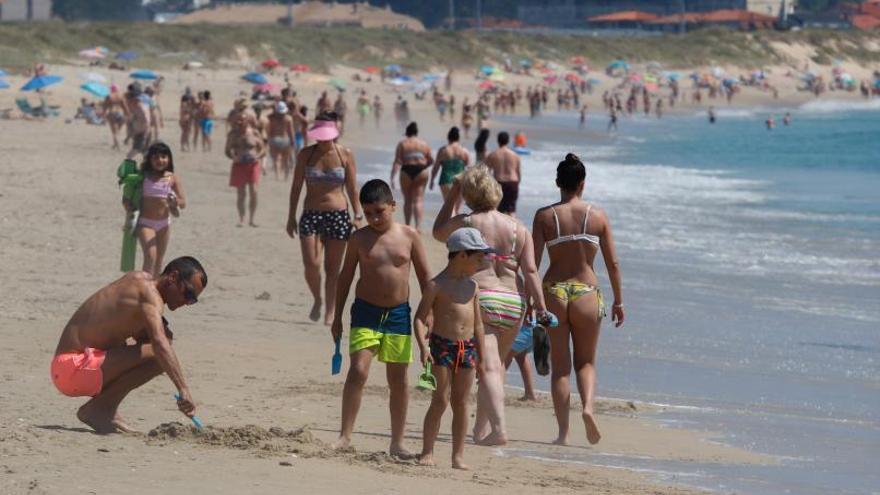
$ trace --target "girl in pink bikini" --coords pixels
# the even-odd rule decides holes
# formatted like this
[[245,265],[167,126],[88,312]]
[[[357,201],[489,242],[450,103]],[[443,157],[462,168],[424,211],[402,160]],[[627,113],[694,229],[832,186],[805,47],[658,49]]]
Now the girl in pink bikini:
[[163,265],[163,260],[169,241],[171,216],[179,216],[179,210],[185,207],[186,199],[180,179],[174,172],[174,165],[171,150],[165,143],[157,142],[150,146],[141,167],[144,175],[142,186],[142,197],[136,229],[136,233],[143,250],[143,270],[157,278]]

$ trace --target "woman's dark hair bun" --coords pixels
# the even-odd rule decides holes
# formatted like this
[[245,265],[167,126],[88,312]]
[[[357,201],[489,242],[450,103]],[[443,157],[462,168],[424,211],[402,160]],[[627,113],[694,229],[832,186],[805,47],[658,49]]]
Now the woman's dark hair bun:
[[565,162],[567,162],[571,164],[580,163],[582,164],[582,162],[579,158],[579,157],[572,153],[568,153],[565,157]]

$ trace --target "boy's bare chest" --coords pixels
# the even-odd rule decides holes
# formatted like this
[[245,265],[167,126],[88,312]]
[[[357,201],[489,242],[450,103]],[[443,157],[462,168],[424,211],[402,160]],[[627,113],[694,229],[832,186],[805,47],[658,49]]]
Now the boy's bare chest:
[[403,240],[381,240],[362,250],[363,259],[365,262],[375,266],[385,265],[389,264],[398,267],[408,264],[411,259],[411,248],[410,243]]

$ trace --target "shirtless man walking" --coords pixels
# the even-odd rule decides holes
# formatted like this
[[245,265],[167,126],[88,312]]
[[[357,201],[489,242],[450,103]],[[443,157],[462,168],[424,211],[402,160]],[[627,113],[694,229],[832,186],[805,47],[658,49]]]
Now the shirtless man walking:
[[497,139],[499,148],[488,155],[485,162],[502,188],[503,197],[496,210],[500,212],[515,216],[519,185],[521,178],[521,162],[519,157],[515,152],[508,148],[509,136],[508,132],[499,132]]
[[113,84],[111,87],[111,92],[105,99],[102,105],[113,139],[113,150],[120,150],[118,137],[118,133],[125,125],[129,118],[129,111],[126,105],[125,99],[119,91],[117,85]]
[[70,397],[93,397],[78,409],[77,418],[100,434],[134,431],[118,413],[119,404],[132,391],[165,372],[178,390],[178,409],[191,418],[195,412],[195,405],[171,344],[172,334],[163,315],[165,304],[172,312],[181,306],[195,304],[207,284],[207,275],[200,263],[193,257],[180,257],[170,262],[157,279],[144,272],[130,272],[90,296],[76,311],[63,330],[51,366],[51,378],[58,391]]

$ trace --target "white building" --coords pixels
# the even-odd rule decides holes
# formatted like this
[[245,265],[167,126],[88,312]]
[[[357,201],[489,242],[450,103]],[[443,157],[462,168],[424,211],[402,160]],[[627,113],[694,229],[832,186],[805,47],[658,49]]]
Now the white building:
[[0,22],[15,21],[49,20],[51,17],[51,12],[52,4],[51,0],[0,0]]

